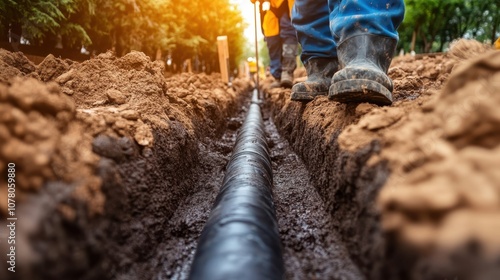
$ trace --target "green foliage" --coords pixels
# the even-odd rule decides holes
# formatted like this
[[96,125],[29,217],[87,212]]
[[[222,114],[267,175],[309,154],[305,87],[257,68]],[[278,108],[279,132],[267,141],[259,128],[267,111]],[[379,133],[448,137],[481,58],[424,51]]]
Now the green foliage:
[[38,45],[53,43],[57,40],[58,35],[67,37],[72,39],[68,41],[71,47],[77,44],[81,47],[84,44],[90,44],[91,40],[82,25],[68,20],[71,16],[80,12],[79,8],[82,3],[89,3],[93,1],[77,0],[21,0],[17,1],[7,0],[0,3],[0,29],[5,33],[9,26],[21,26],[23,37],[28,40],[31,44]]
[[206,59],[205,66],[210,70],[218,70],[217,37],[224,35],[228,37],[229,54],[232,59],[230,62],[231,69],[236,68],[237,62],[242,58],[245,41],[243,34],[244,28],[243,19],[235,4],[231,4],[229,0],[201,0],[197,1],[185,0],[179,0],[172,3],[171,8],[174,15],[177,26],[177,38],[174,48],[171,49],[175,59],[180,60],[195,56]]
[[406,10],[405,19],[399,30],[400,34],[400,47],[407,51],[414,50],[417,52],[426,52],[443,51],[448,44],[455,39],[464,38],[473,38],[485,42],[492,43],[500,34],[500,9],[498,9],[498,0],[406,0]]
[[33,45],[54,47],[61,38],[64,47],[78,49],[82,46],[97,53],[112,49],[120,56],[131,50],[143,51],[154,58],[158,49],[171,54],[177,64],[188,58],[198,57],[211,70],[218,70],[218,58],[216,40],[217,36],[227,35],[232,68],[242,58],[245,41],[243,36],[244,26],[241,13],[230,0],[202,0],[196,1],[184,0],[79,0],[0,0],[0,32],[3,32],[14,24],[21,24],[23,36]]

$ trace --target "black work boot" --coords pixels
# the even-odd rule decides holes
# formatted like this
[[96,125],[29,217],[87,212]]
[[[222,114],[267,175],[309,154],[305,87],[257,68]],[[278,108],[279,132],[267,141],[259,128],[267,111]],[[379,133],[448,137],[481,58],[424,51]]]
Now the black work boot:
[[312,100],[319,95],[328,95],[333,75],[339,70],[339,63],[337,58],[311,58],[305,64],[308,77],[306,81],[295,84],[292,89],[291,100],[296,101],[307,102]]
[[391,79],[387,76],[387,72],[396,48],[397,40],[388,37],[368,34],[351,37],[339,45],[337,49],[338,56],[341,68],[333,77],[331,86],[329,92],[329,98],[335,101],[346,103],[352,102],[357,103],[367,102],[380,105],[391,105],[393,100],[392,97],[393,84]]
[[282,66],[281,81],[280,86],[286,88],[292,88],[293,84],[293,73],[297,66],[296,59],[297,52],[298,48],[298,44],[283,44],[282,49]]

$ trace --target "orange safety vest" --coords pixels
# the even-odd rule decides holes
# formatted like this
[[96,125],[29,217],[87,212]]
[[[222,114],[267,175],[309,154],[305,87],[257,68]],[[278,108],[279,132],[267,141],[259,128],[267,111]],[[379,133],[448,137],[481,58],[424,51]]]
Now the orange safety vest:
[[[294,0],[271,0],[270,2],[271,6],[271,10],[265,12],[262,21],[262,27],[264,36],[269,37],[279,35],[280,30],[279,23],[279,15],[275,14],[278,12],[276,12],[281,6],[283,4],[288,4],[288,11],[291,16],[291,10],[294,4]],[[282,2],[287,1],[287,3]]]

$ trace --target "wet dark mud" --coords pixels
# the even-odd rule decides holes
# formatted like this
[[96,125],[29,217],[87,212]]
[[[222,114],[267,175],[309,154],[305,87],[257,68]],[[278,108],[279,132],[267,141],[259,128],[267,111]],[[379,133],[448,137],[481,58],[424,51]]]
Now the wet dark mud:
[[266,130],[269,138],[271,159],[273,163],[274,196],[281,237],[284,249],[284,257],[286,273],[286,279],[365,279],[360,271],[352,261],[332,221],[332,217],[328,213],[324,202],[313,185],[308,170],[298,155],[294,153],[286,140],[281,138],[268,110],[269,117],[265,120]]

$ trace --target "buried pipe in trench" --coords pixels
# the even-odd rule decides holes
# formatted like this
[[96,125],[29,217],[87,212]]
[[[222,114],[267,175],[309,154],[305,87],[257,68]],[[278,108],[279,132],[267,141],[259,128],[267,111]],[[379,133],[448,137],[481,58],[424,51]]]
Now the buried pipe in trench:
[[240,280],[249,279],[283,279],[284,269],[281,244],[272,196],[272,169],[265,136],[263,123],[256,89],[254,93],[247,117],[238,134],[232,156],[228,163],[222,186],[216,199],[209,218],[200,236],[189,276],[190,280],[203,279],[236,279]]

